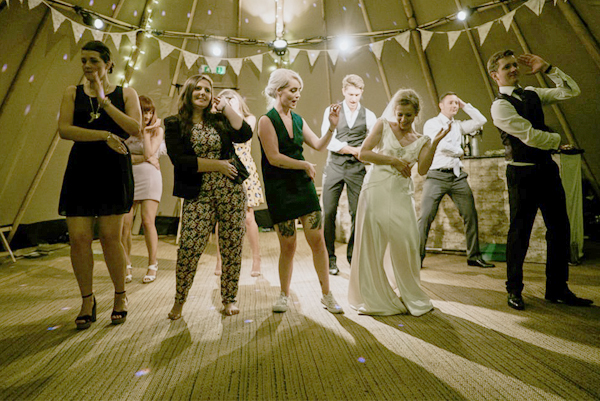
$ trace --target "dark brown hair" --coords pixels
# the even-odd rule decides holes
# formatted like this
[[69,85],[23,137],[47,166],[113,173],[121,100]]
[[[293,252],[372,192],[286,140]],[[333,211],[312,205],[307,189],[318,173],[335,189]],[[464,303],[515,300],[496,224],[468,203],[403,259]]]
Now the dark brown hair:
[[[101,59],[106,63],[111,62],[111,54],[110,50],[102,41],[90,41],[85,44],[82,48],[82,50],[94,51],[99,53]],[[113,62],[108,70],[109,74],[113,72],[114,62]]]
[[495,53],[488,59],[487,66],[488,73],[497,72],[499,65],[499,60],[507,57],[514,56],[514,51],[509,49],[501,51]]

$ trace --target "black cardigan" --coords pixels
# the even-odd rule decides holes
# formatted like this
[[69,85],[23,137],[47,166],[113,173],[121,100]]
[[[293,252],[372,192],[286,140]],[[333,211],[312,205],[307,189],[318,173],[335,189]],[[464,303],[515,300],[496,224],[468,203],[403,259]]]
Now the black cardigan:
[[[179,197],[187,199],[191,199],[195,198],[199,195],[202,182],[203,173],[198,172],[198,157],[194,151],[189,134],[185,135],[181,130],[180,119],[178,115],[168,116],[164,121],[165,127],[165,139],[167,148],[167,152],[174,166],[174,182],[173,195]],[[238,130],[233,129],[230,124],[223,124],[230,129],[221,130],[219,134],[221,138],[221,160],[229,159],[234,151],[233,142],[238,143],[243,143],[252,138],[252,128],[244,121],[241,128]],[[216,117],[226,119],[225,115],[220,114]]]

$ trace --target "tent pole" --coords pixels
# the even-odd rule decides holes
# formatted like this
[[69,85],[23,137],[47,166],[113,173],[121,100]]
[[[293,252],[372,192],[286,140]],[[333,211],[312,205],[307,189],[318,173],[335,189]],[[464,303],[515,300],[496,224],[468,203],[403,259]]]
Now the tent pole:
[[428,61],[425,53],[422,47],[420,33],[417,29],[418,25],[415,17],[413,8],[410,0],[402,0],[406,16],[408,21],[412,39],[417,52],[423,75],[426,81],[427,88],[429,93],[434,110],[437,110],[438,106],[438,94]]
[[[492,102],[495,98],[495,94],[490,80],[489,74],[487,72],[486,67],[482,59],[473,35],[467,22],[465,21],[463,24],[465,28],[465,32],[468,38],[474,55],[477,61],[478,67],[484,82],[485,87],[489,97]],[[460,0],[455,0],[455,4],[460,11],[463,8]]]
[[[136,46],[131,54],[130,59],[127,63],[125,67],[124,76],[124,84],[128,85],[130,81],[134,71],[134,67],[140,54],[140,48],[144,42],[145,34],[143,31],[138,31],[136,35]],[[144,27],[150,17],[150,13],[148,13],[148,6],[152,0],[146,0],[144,6],[144,10],[140,22],[140,27]]]
[[[381,60],[376,57],[375,58],[378,68],[387,97],[388,101],[391,100],[391,96],[392,96],[384,69],[383,68]],[[367,11],[363,0],[359,0],[359,4],[362,12],[364,22],[369,33],[373,32]],[[370,42],[374,44],[374,39],[370,37]]]
[[[561,109],[557,104],[552,104],[551,106],[558,119],[562,129],[569,142],[579,148],[576,138],[575,138]],[[585,153],[582,156],[582,170],[585,178],[589,180],[593,188],[597,195],[600,195],[600,187],[586,160]],[[513,19],[511,25],[524,53],[531,53],[528,45],[516,21]],[[541,88],[549,88],[540,72],[535,75]],[[509,8],[504,4],[502,4],[503,11],[507,14],[510,12]]]
[[582,20],[577,12],[569,2],[565,1],[560,1],[556,4],[575,32],[577,37],[579,38],[596,65],[600,70],[600,47],[598,43]]
[[[330,73],[330,62],[329,55],[328,52],[325,56],[325,67],[327,87],[328,100],[328,104],[332,104],[332,93]],[[322,14],[325,35],[328,36],[328,32],[324,2],[321,2]]]
[[[180,73],[183,60],[183,52],[180,52],[179,55],[174,75],[171,84],[169,91],[169,97],[173,97],[175,93],[176,86]],[[192,6],[190,13],[190,17],[186,29],[186,33],[190,33],[193,21],[195,16],[198,0],[194,0]],[[182,45],[182,50],[186,50],[188,39],[184,38]]]

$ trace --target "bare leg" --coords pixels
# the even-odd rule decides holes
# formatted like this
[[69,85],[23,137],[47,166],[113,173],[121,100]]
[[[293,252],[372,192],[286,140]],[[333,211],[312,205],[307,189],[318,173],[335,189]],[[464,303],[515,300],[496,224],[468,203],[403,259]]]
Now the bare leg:
[[[157,260],[158,236],[155,224],[155,221],[159,203],[153,200],[143,200],[141,206],[142,218],[145,240],[148,252],[148,265],[157,265]],[[156,276],[156,270],[149,269],[146,274],[146,276]]]
[[126,282],[130,282],[132,278],[131,264],[132,265],[130,257],[132,245],[132,235],[131,231],[132,229],[135,211],[137,206],[138,202],[134,202],[134,203],[129,213],[125,214],[123,219],[122,242],[124,249],[125,253],[127,270],[126,273]]
[[218,222],[215,228],[215,232],[214,237],[216,245],[216,264],[214,274],[218,276],[222,275],[222,260],[221,256],[219,243],[218,228]]
[[325,295],[329,294],[329,264],[327,251],[324,238],[321,212],[319,211],[300,217],[305,235],[307,241],[312,251],[313,257],[313,262],[319,279],[323,294]]
[[288,297],[293,269],[293,260],[296,248],[296,237],[295,220],[290,220],[275,225],[280,245],[279,272],[281,291]]
[[252,253],[253,259],[253,263],[252,267],[251,276],[256,277],[261,274],[261,261],[259,245],[259,235],[258,226],[255,220],[254,211],[250,206],[246,211],[246,236],[249,242]]
[[109,216],[102,216],[98,218],[100,239],[106,264],[115,289],[115,293],[121,293],[115,295],[114,306],[115,311],[127,311],[127,299],[125,293],[125,277],[126,263],[125,254],[121,239],[123,215],[111,215]]
[[[73,270],[79,286],[81,295],[83,297],[87,296],[93,292],[93,269],[94,263],[92,249],[94,217],[67,217],[66,220],[68,228],[71,250],[71,259]],[[91,315],[92,311],[94,297],[83,298],[82,305],[79,316]]]

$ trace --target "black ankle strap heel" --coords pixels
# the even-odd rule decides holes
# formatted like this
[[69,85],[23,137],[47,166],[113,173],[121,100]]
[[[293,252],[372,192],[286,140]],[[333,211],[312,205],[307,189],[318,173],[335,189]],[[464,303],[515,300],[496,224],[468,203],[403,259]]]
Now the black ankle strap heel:
[[[96,321],[96,300],[94,296],[93,308],[92,309],[92,314],[90,315],[78,316],[75,321],[78,330],[82,330],[87,329],[91,326],[91,323]],[[94,295],[92,292],[91,294],[84,296],[82,296],[82,299],[88,298]]]
[[[127,313],[129,312],[125,311],[117,311],[113,309],[112,313],[111,314],[111,323],[114,325],[122,324],[126,321]],[[121,291],[123,292],[115,292],[115,295],[121,295],[126,293],[126,291]]]

